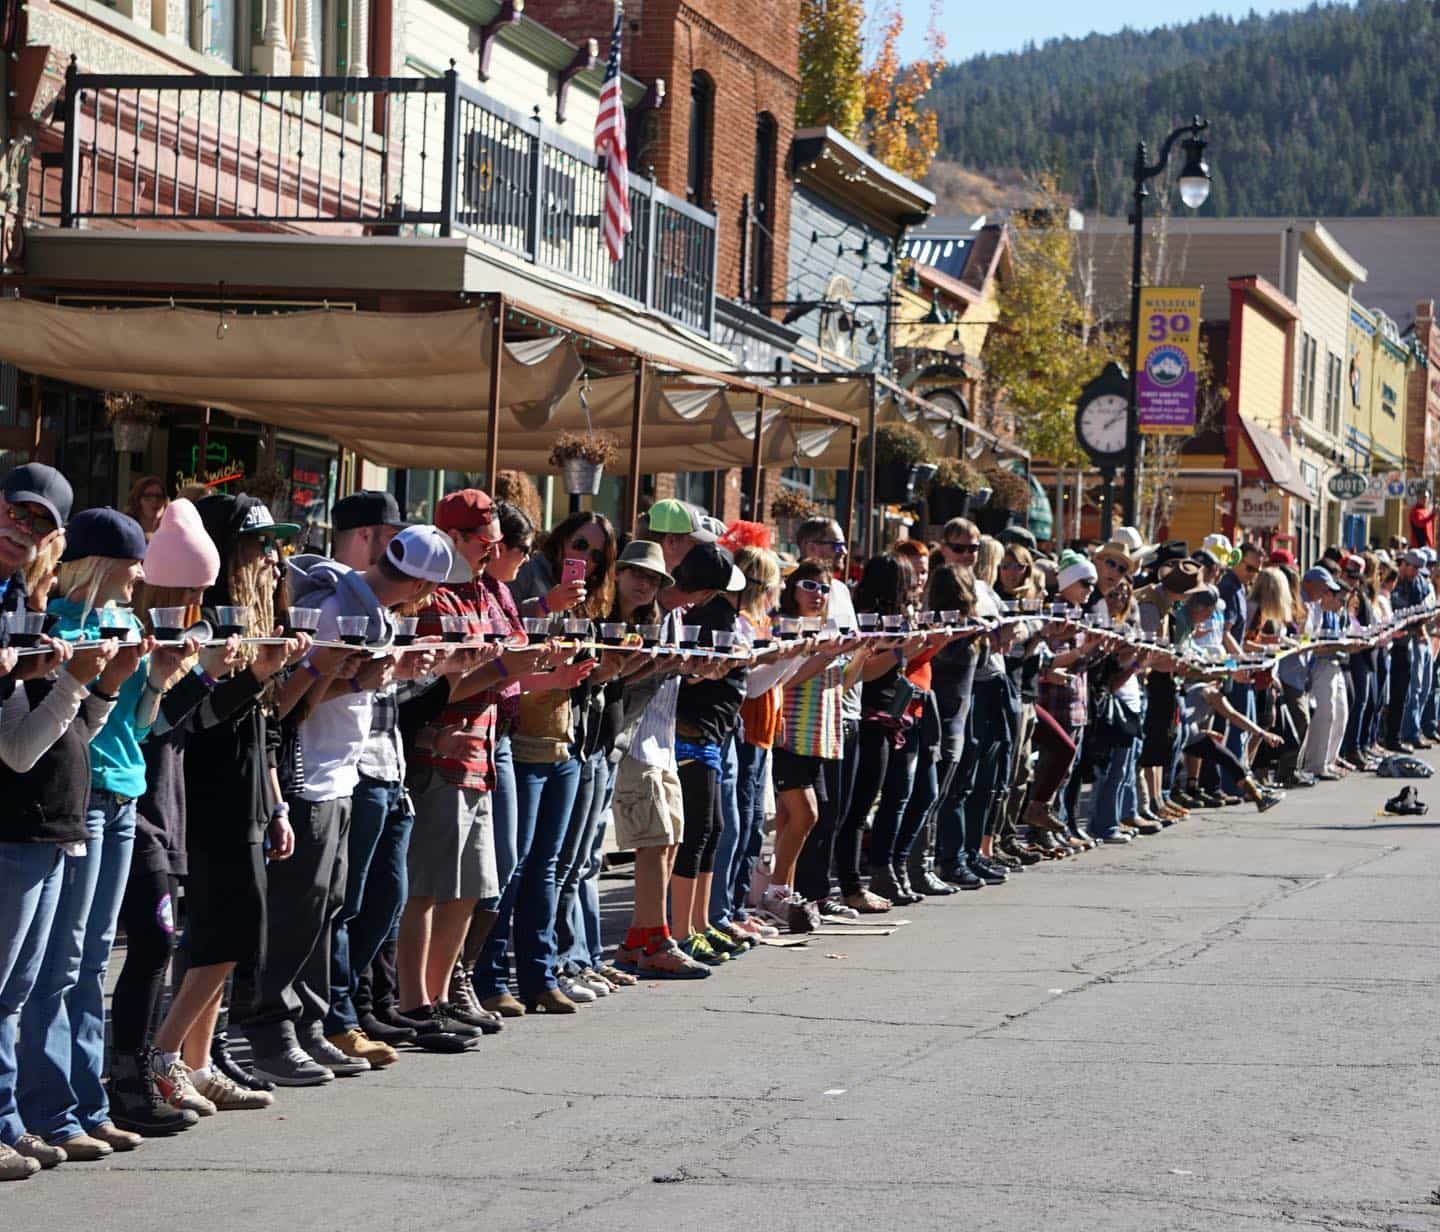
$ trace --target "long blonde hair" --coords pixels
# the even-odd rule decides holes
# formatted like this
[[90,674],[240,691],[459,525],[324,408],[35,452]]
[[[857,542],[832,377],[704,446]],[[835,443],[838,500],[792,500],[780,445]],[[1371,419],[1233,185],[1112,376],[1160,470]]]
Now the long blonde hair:
[[57,590],[60,595],[75,602],[88,609],[93,608],[100,590],[113,573],[120,570],[128,571],[132,565],[130,561],[101,556],[89,556],[59,564],[57,576]]
[[1258,630],[1265,621],[1274,622],[1277,631],[1282,630],[1295,618],[1295,607],[1289,580],[1278,567],[1266,567],[1259,572],[1253,584],[1249,600],[1251,611],[1250,625],[1252,630]]
[[[41,592],[58,568],[60,558],[66,546],[65,534],[62,530],[24,566],[22,571],[28,597],[41,598]],[[45,604],[41,601],[37,607],[32,604],[32,610],[43,610]]]
[[747,584],[741,596],[739,611],[752,621],[765,618],[776,599],[781,583],[781,572],[778,559],[772,550],[745,545],[735,552],[735,566],[746,576]]
[[982,536],[979,540],[973,572],[975,577],[993,587],[998,577],[998,568],[1005,551],[1004,546],[996,539],[990,536]]

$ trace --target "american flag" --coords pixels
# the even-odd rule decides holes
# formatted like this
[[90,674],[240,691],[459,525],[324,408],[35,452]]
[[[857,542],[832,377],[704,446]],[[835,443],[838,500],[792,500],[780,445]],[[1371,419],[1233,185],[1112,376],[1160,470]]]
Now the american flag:
[[601,89],[595,131],[595,152],[605,158],[605,187],[603,207],[602,235],[611,260],[616,263],[623,259],[626,236],[632,228],[628,197],[628,159],[626,143],[626,123],[620,74],[621,43],[623,26],[623,6],[617,3],[607,65]]

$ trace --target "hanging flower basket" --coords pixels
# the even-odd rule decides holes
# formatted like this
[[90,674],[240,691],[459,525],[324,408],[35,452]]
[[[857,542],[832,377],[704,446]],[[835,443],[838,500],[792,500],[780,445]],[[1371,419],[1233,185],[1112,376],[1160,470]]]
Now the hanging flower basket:
[[143,452],[148,448],[154,426],[147,422],[126,419],[113,421],[112,428],[114,446],[117,452],[127,452],[136,453]]
[[800,524],[818,515],[819,507],[805,494],[792,488],[787,488],[779,493],[771,504],[770,511],[775,523],[780,541],[794,543]]
[[598,495],[605,466],[618,456],[618,446],[612,438],[598,434],[567,432],[557,438],[551,452],[550,463],[563,474],[567,493],[573,496]]
[[153,427],[163,419],[160,412],[150,405],[143,395],[127,392],[109,392],[104,397],[105,417],[111,428],[115,450],[123,452],[144,452],[148,447]]

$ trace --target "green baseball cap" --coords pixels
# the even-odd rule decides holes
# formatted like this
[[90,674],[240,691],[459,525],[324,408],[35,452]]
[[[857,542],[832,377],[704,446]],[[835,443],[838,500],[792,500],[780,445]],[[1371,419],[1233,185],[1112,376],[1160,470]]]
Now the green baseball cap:
[[670,498],[657,501],[646,514],[646,524],[649,531],[655,534],[678,534],[691,536],[697,543],[714,543],[717,536],[704,526],[705,515],[703,511],[679,499]]

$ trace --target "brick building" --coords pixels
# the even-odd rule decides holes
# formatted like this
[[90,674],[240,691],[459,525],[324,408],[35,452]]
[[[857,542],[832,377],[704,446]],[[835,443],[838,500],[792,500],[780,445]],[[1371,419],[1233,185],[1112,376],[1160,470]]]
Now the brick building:
[[1416,304],[1414,322],[1409,330],[1417,361],[1407,375],[1405,458],[1409,474],[1428,478],[1440,471],[1440,322],[1436,321],[1433,301],[1425,300]]
[[[790,190],[784,164],[792,143],[798,85],[799,0],[631,0],[626,10],[628,41],[623,51],[626,70],[644,81],[665,80],[669,97],[663,107],[639,114],[632,122],[631,166],[640,171],[653,164],[660,186],[707,209],[714,201],[719,220],[717,293],[754,302],[780,298],[787,279],[785,238],[789,230]],[[528,0],[525,12],[574,43],[596,37],[602,58],[608,51],[611,6],[591,0]],[[747,210],[755,225],[746,228]]]

